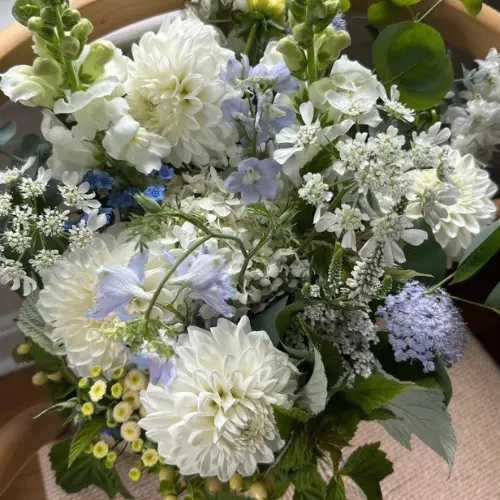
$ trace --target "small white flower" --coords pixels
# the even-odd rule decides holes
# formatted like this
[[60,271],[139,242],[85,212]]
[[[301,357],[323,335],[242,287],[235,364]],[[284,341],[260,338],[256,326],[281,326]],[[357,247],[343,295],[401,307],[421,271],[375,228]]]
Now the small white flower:
[[26,178],[22,178],[19,187],[20,195],[25,199],[35,198],[44,194],[46,188],[49,181],[52,177],[52,173],[50,169],[46,169],[42,167],[39,167],[36,179]]
[[36,157],[35,156],[28,158],[24,165],[17,167],[10,168],[0,172],[0,184],[10,184],[17,181],[34,163],[36,161]]
[[441,146],[448,141],[451,135],[450,129],[446,128],[441,129],[441,122],[435,122],[429,129],[418,134],[414,131],[412,135],[411,148],[411,158],[416,169],[427,168],[436,168],[442,163],[443,149]]
[[11,284],[11,289],[15,291],[23,287],[23,296],[26,296],[33,292],[37,287],[36,281],[28,276],[22,266],[21,262],[15,261],[11,259],[2,259],[0,262],[0,284],[5,285]]
[[139,423],[150,439],[158,444],[158,451],[168,465],[176,465],[183,475],[198,474],[202,477],[217,476],[223,482],[227,481],[237,472],[244,476],[252,476],[260,463],[272,463],[275,459],[274,453],[279,451],[284,444],[279,436],[273,416],[272,405],[290,407],[297,384],[295,378],[296,370],[286,354],[276,349],[264,331],[251,331],[249,319],[245,315],[237,325],[223,319],[210,332],[196,327],[188,327],[188,333],[180,336],[176,350],[177,356],[176,377],[168,387],[150,385],[140,398],[148,414]]
[[329,190],[329,186],[324,182],[321,174],[317,173],[316,174],[308,173],[303,178],[305,183],[298,191],[298,195],[308,203],[315,206],[330,202],[333,196],[332,192]]
[[31,236],[28,229],[20,226],[12,230],[4,231],[4,236],[6,244],[12,249],[18,253],[22,254],[30,247],[31,243]]
[[322,129],[319,119],[313,122],[314,114],[314,108],[312,102],[309,101],[300,105],[299,109],[304,125],[299,125],[295,124],[285,128],[276,135],[276,143],[282,146],[274,151],[273,157],[279,164],[283,165],[283,172],[297,185],[301,185],[300,168],[317,154],[323,145],[347,132],[353,124],[353,120],[346,120],[337,125],[332,126]]
[[109,155],[116,160],[123,160],[132,164],[136,169],[145,174],[149,174],[155,170],[160,170],[163,163],[162,159],[167,157],[171,151],[171,145],[168,140],[157,134],[149,132],[130,116],[125,115],[107,132],[103,141],[103,145]]
[[12,209],[12,195],[9,193],[4,192],[6,193],[0,193],[0,217],[4,217],[10,214]]
[[96,195],[93,191],[89,193],[90,186],[88,182],[79,183],[79,175],[75,172],[64,172],[62,176],[63,185],[58,186],[59,191],[63,199],[66,206],[82,210],[86,213],[90,213],[90,211],[97,208],[101,205],[99,201],[94,199]]
[[392,85],[390,91],[390,99],[385,88],[381,83],[378,87],[380,96],[383,102],[382,109],[390,116],[397,119],[411,123],[415,118],[415,112],[399,101],[400,94],[396,85]]
[[29,262],[35,271],[39,273],[51,268],[55,267],[61,258],[60,253],[56,250],[49,250],[43,249],[38,251]]
[[36,220],[36,216],[33,211],[33,208],[27,205],[23,205],[21,206],[15,206],[12,213],[12,223],[14,227],[28,227]]
[[341,243],[343,248],[350,248],[356,251],[356,240],[355,231],[364,231],[365,227],[362,221],[369,221],[369,216],[359,210],[359,209],[343,203],[340,208],[335,209],[334,213],[326,211],[315,225],[315,229],[319,232],[335,232],[338,239],[344,233]]
[[382,118],[380,117],[374,101],[371,97],[354,94],[336,92],[332,90],[328,90],[325,94],[325,98],[332,108],[344,116],[356,122],[361,125],[367,125],[371,127],[376,127],[382,122]]
[[69,211],[67,210],[61,212],[56,209],[45,208],[44,213],[39,216],[35,226],[46,236],[49,237],[60,237],[64,232],[65,228],[65,224],[64,224],[68,217]]
[[412,245],[420,246],[428,237],[427,231],[413,228],[413,224],[408,217],[393,212],[371,222],[373,232],[373,236],[368,240],[359,253],[362,258],[366,258],[373,254],[378,247],[382,247],[385,263],[387,267],[393,267],[395,262],[402,263],[406,261],[404,253],[398,243],[398,241],[402,240]]
[[82,250],[88,247],[93,241],[95,232],[100,228],[105,226],[107,221],[106,214],[99,214],[99,211],[97,209],[89,211],[87,220],[81,219],[80,222],[69,230],[69,246],[72,251]]

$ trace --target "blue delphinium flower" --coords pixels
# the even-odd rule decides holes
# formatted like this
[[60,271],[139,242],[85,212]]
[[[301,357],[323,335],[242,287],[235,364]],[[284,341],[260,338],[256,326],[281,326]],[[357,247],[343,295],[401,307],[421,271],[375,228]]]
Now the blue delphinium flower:
[[[237,292],[231,285],[231,279],[227,271],[224,259],[221,256],[208,253],[204,248],[192,257],[182,262],[177,271],[177,277],[170,280],[169,284],[188,286],[192,291],[192,298],[201,300],[210,306],[214,310],[227,317],[233,317],[233,312],[227,302]],[[175,261],[169,253],[164,252],[170,260]]]
[[160,169],[159,171],[159,175],[160,179],[166,181],[171,180],[174,174],[174,169],[171,165],[167,164],[163,164]]
[[261,85],[270,85],[277,93],[288,94],[296,92],[299,88],[300,84],[296,78],[292,76],[285,62],[282,61],[274,66],[272,66],[262,63],[258,64],[250,70],[248,80]]
[[126,306],[135,298],[139,298],[145,300],[151,300],[151,294],[145,292],[142,286],[145,279],[145,268],[148,258],[148,251],[138,253],[131,258],[127,265],[120,265],[102,266],[98,271],[98,275],[99,281],[96,287],[96,293],[97,297],[93,306],[87,313],[88,318],[102,320],[112,312],[116,312],[121,321],[126,321],[133,318],[126,310]]
[[117,193],[113,193],[109,196],[108,201],[108,205],[114,208],[129,208],[133,207],[135,203],[134,199],[134,195],[139,191],[138,188],[127,188]]
[[160,201],[164,199],[164,196],[165,186],[161,184],[153,184],[148,186],[144,192],[145,195],[152,199],[156,201]]
[[220,77],[222,81],[229,85],[233,86],[237,84],[239,80],[244,80],[248,76],[249,70],[249,61],[247,56],[243,54],[242,57],[241,62],[234,58],[230,59],[227,64],[226,68],[220,71]]
[[274,199],[277,193],[278,185],[277,175],[280,169],[279,165],[273,160],[268,158],[262,160],[252,157],[242,161],[239,165],[237,172],[232,173],[225,181],[225,187],[228,192],[233,193],[241,193],[242,199],[245,204],[256,203],[261,198]]
[[96,170],[89,170],[84,176],[83,181],[89,183],[91,189],[111,189],[113,184],[113,177],[107,172]]
[[417,360],[422,363],[424,372],[435,371],[434,357],[439,354],[446,363],[457,362],[462,356],[467,343],[467,328],[459,311],[444,290],[437,290],[435,294],[426,294],[426,288],[418,282],[413,281],[406,284],[398,294],[387,296],[384,305],[378,308],[377,314],[384,319],[389,333],[389,341],[393,348],[396,362]]
[[284,128],[294,123],[296,115],[292,109],[284,105],[273,103],[274,96],[272,91],[268,91],[259,96],[257,110],[257,121],[259,126],[264,140],[270,136],[275,135]]
[[160,384],[167,388],[171,384],[175,377],[176,369],[176,361],[174,357],[167,360],[163,359],[155,353],[145,353],[138,355],[132,355],[131,358],[138,368],[142,370],[148,369],[150,374],[150,382],[155,385],[159,385]]

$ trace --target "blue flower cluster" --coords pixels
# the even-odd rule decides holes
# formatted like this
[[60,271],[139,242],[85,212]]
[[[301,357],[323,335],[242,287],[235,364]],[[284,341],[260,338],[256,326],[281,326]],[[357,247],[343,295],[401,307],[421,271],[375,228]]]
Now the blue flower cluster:
[[83,181],[89,183],[91,189],[104,189],[111,190],[113,183],[113,177],[107,172],[96,170],[89,170],[84,176]]
[[134,195],[140,190],[137,188],[128,188],[115,193],[110,194],[108,201],[108,205],[114,208],[130,208],[134,206]]
[[144,194],[153,200],[158,201],[164,200],[164,196],[165,186],[161,184],[152,184],[148,186],[144,192]]
[[426,294],[426,288],[419,282],[413,281],[406,284],[402,289],[399,294],[387,296],[384,305],[378,308],[377,314],[384,319],[389,333],[389,341],[393,347],[395,358],[397,362],[417,360],[422,363],[424,372],[435,371],[435,355],[439,354],[446,363],[457,362],[462,356],[467,343],[467,328],[457,308],[444,290],[438,290],[432,294]]

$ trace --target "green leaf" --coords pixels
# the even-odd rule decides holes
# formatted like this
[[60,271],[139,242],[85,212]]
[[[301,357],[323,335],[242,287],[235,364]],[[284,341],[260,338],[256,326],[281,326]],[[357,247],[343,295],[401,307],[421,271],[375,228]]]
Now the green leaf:
[[385,477],[393,472],[392,463],[386,458],[386,454],[379,449],[380,442],[370,444],[361,446],[352,453],[341,470],[341,474],[349,477],[358,485],[365,495],[368,500],[382,500],[382,493],[380,487],[380,483]]
[[38,369],[47,373],[54,373],[60,370],[63,366],[63,359],[48,352],[39,345],[34,342],[30,350],[30,354],[34,361]]
[[305,423],[312,417],[309,413],[299,408],[286,409],[275,405],[273,405],[273,412],[277,427],[281,437],[283,440],[287,441],[296,427],[298,423]]
[[500,308],[500,282],[499,282],[486,298],[485,305],[496,308]]
[[390,268],[387,268],[384,270],[386,275],[390,275],[394,282],[404,283],[419,277],[424,278],[433,278],[432,274],[423,273],[416,271],[412,269],[406,269],[398,267],[394,267]]
[[447,265],[447,258],[445,253],[440,245],[435,239],[431,229],[423,220],[418,220],[414,225],[415,228],[425,230],[429,236],[420,246],[405,245],[404,249],[406,261],[402,266],[404,269],[419,273],[419,276],[415,276],[423,283],[427,285],[432,285],[441,281],[445,276]]
[[397,10],[392,3],[386,0],[383,0],[378,2],[373,3],[368,7],[367,12],[368,19],[371,23],[376,24],[387,24],[393,20],[397,12]]
[[84,454],[77,458],[71,467],[68,466],[68,460],[71,438],[69,438],[58,443],[52,447],[50,454],[50,458],[55,475],[57,484],[68,493],[76,493],[91,485],[95,485],[103,490],[110,498],[114,498],[119,494],[126,498],[133,498],[124,485],[115,469],[106,469],[104,461],[96,459],[92,454]]
[[389,0],[393,5],[401,7],[404,6],[416,5],[414,4],[420,3],[421,0]]
[[345,396],[347,400],[360,406],[364,411],[368,413],[381,407],[393,399],[397,395],[413,386],[413,384],[396,381],[388,378],[380,374],[375,374],[367,378],[357,377],[355,384],[352,388],[344,391]]
[[16,123],[12,121],[9,121],[0,127],[0,146],[4,146],[6,144],[15,136],[17,129]]
[[325,367],[321,358],[321,355],[318,349],[314,348],[314,355],[315,361],[312,375],[308,381],[298,394],[297,404],[299,407],[306,408],[316,415],[325,409],[328,396],[328,382],[325,370]]
[[84,452],[87,447],[106,425],[105,419],[101,417],[94,417],[83,424],[76,432],[71,441],[70,450],[68,460],[68,465],[70,468],[77,458]]
[[370,413],[363,416],[363,420],[377,420],[379,421],[384,420],[393,419],[397,418],[395,414],[391,411],[386,408],[382,407],[371,411]]
[[434,362],[435,366],[435,371],[434,373],[442,391],[444,396],[444,402],[447,407],[452,397],[453,391],[451,381],[446,367],[443,361],[439,355],[436,355]]
[[300,169],[301,177],[307,173],[319,173],[323,171],[332,166],[332,164],[335,158],[335,154],[333,148],[329,145],[328,145],[322,149],[308,162]]
[[57,355],[59,352],[57,347],[48,335],[50,332],[50,328],[45,322],[39,313],[36,307],[38,299],[38,293],[33,293],[24,300],[17,318],[17,326],[25,336],[29,337],[45,351],[50,354]]
[[276,317],[281,310],[285,308],[288,300],[288,296],[285,296],[269,305],[266,309],[252,318],[251,322],[253,331],[258,331],[262,330],[266,332],[275,346],[279,344],[279,338],[277,333],[275,324],[276,320]]
[[324,367],[329,388],[335,386],[344,372],[341,355],[331,342],[317,334],[317,332],[310,326],[302,322],[301,323],[301,327],[305,330],[312,345],[319,351]]
[[344,483],[342,477],[339,475],[333,475],[328,485],[326,493],[325,498],[329,500],[347,500]]
[[305,429],[301,429],[296,432],[293,435],[286,445],[278,462],[280,467],[285,470],[297,470],[310,464],[313,460],[313,452],[314,444],[312,435]]
[[293,478],[293,480],[295,487],[295,492],[294,499],[309,500],[324,500],[327,485],[318,471],[317,463],[314,463],[297,471]]
[[451,62],[449,58],[442,38],[438,31],[428,25],[410,21],[390,25],[383,31],[374,42],[372,56],[374,65],[379,78],[386,86],[397,85],[401,95],[401,100],[414,109],[420,111],[436,106],[453,86],[453,74]]
[[412,434],[416,436],[445,460],[451,468],[455,451],[456,441],[449,414],[444,403],[444,396],[442,392],[415,387],[404,392],[395,397],[386,407],[397,416],[399,420],[386,420],[381,423],[389,434],[400,442],[406,448],[410,449],[410,438]]
[[459,0],[462,4],[472,16],[477,16],[480,12],[482,8],[482,0]]
[[452,283],[457,283],[462,282],[470,278],[482,268],[496,253],[500,248],[500,219],[479,233],[473,240],[465,252],[455,272]]

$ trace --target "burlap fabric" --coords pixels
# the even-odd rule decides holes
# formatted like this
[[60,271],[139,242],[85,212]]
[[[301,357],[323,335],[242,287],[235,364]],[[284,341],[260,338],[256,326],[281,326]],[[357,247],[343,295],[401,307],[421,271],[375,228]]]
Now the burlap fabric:
[[[454,394],[450,408],[458,443],[454,467],[450,477],[447,464],[418,440],[414,439],[412,452],[407,451],[385,433],[383,428],[375,423],[363,424],[355,438],[355,445],[377,441],[382,441],[382,447],[394,463],[395,473],[383,481],[382,488],[385,500],[500,500],[500,370],[476,340],[472,339],[463,360],[454,367],[450,373],[454,389]],[[51,446],[47,446],[38,451],[47,500],[105,500],[107,496],[92,486],[75,496],[69,496],[56,486],[47,454]],[[151,476],[137,484],[131,484],[125,474],[132,465],[129,458],[122,461],[119,466],[128,488],[137,500],[161,500],[162,496],[157,493],[157,478]],[[352,484],[347,484],[348,500],[358,500],[362,498]],[[290,491],[285,498],[291,499],[293,495]]]

